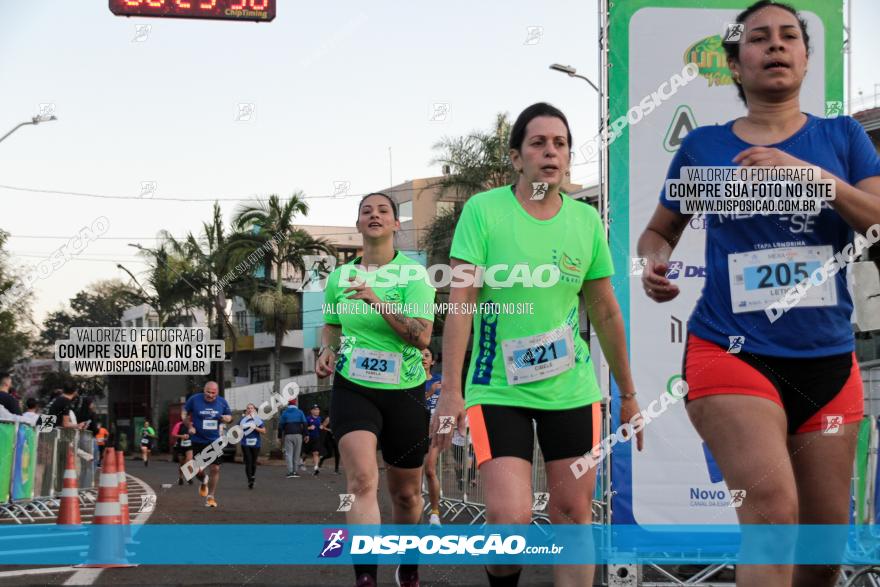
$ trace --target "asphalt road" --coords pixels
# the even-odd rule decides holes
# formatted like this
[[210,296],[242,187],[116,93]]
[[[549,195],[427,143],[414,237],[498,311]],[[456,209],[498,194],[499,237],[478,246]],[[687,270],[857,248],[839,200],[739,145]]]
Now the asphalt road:
[[[137,461],[126,461],[127,472],[143,481],[155,491],[157,498],[155,508],[147,523],[152,524],[344,524],[344,513],[335,512],[339,502],[338,494],[345,493],[344,475],[333,475],[331,461],[325,462],[323,472],[316,477],[309,472],[299,478],[285,479],[286,469],[278,463],[258,467],[256,487],[248,491],[242,463],[224,463],[216,496],[219,506],[215,509],[205,507],[197,492],[197,484],[177,486],[176,466],[168,457],[158,456],[145,468]],[[74,584],[119,585],[265,585],[350,586],[354,584],[354,571],[347,566],[228,565],[219,563],[211,566],[163,566],[143,565],[135,568],[80,571],[68,568],[54,573],[20,574],[26,567],[0,567],[0,585],[51,585]],[[426,587],[445,586],[487,585],[484,567],[473,565],[433,565],[420,568],[421,584]],[[552,570],[545,566],[525,567],[519,585],[552,586]],[[379,585],[394,585],[393,567],[379,567]],[[383,487],[379,493],[383,519],[390,519],[390,501]],[[208,528],[204,544],[181,545],[181,548],[207,548],[212,537]]]

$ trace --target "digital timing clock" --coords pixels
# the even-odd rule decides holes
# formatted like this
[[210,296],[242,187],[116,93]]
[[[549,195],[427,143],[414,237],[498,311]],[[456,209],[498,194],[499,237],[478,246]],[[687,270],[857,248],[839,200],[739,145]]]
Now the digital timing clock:
[[123,16],[173,17],[181,18],[236,20],[267,22],[271,21],[275,18],[276,10],[276,0],[110,0],[109,5],[111,12],[116,15]]

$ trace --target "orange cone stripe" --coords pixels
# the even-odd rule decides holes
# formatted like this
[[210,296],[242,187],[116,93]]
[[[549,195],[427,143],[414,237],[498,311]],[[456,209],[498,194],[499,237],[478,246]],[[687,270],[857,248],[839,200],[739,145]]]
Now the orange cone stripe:
[[69,446],[63,479],[60,503],[60,507],[56,524],[61,525],[79,525],[82,523],[78,495],[77,478],[75,468],[75,457],[72,447]]

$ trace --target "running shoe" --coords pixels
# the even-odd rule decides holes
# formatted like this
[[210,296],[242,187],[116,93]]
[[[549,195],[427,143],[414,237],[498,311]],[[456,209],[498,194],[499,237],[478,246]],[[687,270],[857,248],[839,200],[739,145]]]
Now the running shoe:
[[314,476],[318,476],[319,474],[319,469],[317,468],[315,468],[313,474]]
[[181,486],[182,486],[184,482],[183,478],[179,478],[178,481],[178,485]]
[[358,577],[356,581],[355,587],[377,587],[377,582],[373,576],[365,573]]
[[298,477],[298,473],[297,475],[295,472],[291,472],[286,475],[286,478],[291,478]]
[[292,475],[292,477],[297,478],[301,477],[300,476],[298,472],[294,472]]
[[192,485],[193,483],[192,479],[189,479],[187,482],[188,485]]
[[417,569],[403,573],[401,571],[401,567],[398,565],[395,575],[395,580],[398,587],[419,587],[419,575]]
[[435,513],[431,513],[429,519],[429,525],[434,526],[438,526],[438,527],[442,525],[441,522],[439,515]]
[[248,487],[249,489],[253,489],[254,483],[253,479],[248,482]]
[[203,497],[208,497],[208,482],[209,478],[206,473],[203,478],[199,487],[199,495]]
[[208,497],[206,501],[206,507],[210,507],[214,508],[218,507],[218,505],[216,501],[213,497]]

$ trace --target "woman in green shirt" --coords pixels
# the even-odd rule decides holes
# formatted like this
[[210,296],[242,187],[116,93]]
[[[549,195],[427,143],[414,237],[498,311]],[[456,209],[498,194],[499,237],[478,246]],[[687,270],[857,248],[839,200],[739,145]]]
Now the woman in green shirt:
[[[548,510],[552,524],[591,524],[591,497],[594,493],[596,468],[575,467],[598,444],[601,431],[600,392],[587,344],[579,335],[579,294],[584,293],[588,314],[621,393],[621,421],[629,421],[640,413],[628,364],[623,321],[610,281],[613,268],[602,222],[595,208],[574,200],[560,191],[570,171],[571,135],[564,113],[549,104],[537,103],[522,111],[511,130],[509,151],[518,182],[474,195],[466,202],[455,231],[451,252],[451,266],[481,279],[468,283],[453,281],[449,303],[474,304],[472,357],[465,381],[467,405],[462,396],[462,368],[471,326],[470,316],[455,312],[446,318],[443,337],[444,387],[431,426],[434,443],[445,449],[453,436],[440,427],[440,418],[453,418],[461,434],[465,433],[465,407],[482,480],[489,524],[530,524],[532,512],[532,462],[535,429],[544,459],[550,495]],[[556,585],[592,585],[593,566],[554,566]],[[520,568],[513,566],[488,566],[489,585],[517,585]]]
[[149,465],[149,456],[157,438],[156,432],[151,426],[149,420],[145,419],[143,424],[140,445],[142,459],[145,467]]
[[[400,225],[397,206],[392,197],[375,192],[361,199],[356,227],[363,236],[363,256],[336,269],[326,280],[323,338],[316,369],[321,378],[334,374],[331,402],[335,433],[345,467],[347,491],[355,496],[351,509],[346,514],[347,524],[379,524],[377,447],[381,448],[392,502],[392,516],[394,524],[416,524],[420,522],[422,505],[421,488],[422,464],[428,443],[424,390],[425,374],[420,353],[430,342],[433,323],[434,288],[429,284],[423,266],[394,249],[393,238]],[[366,587],[377,585],[377,566],[373,564],[355,564],[357,586]],[[417,565],[401,565],[396,572],[397,584],[406,587],[418,587]]]

